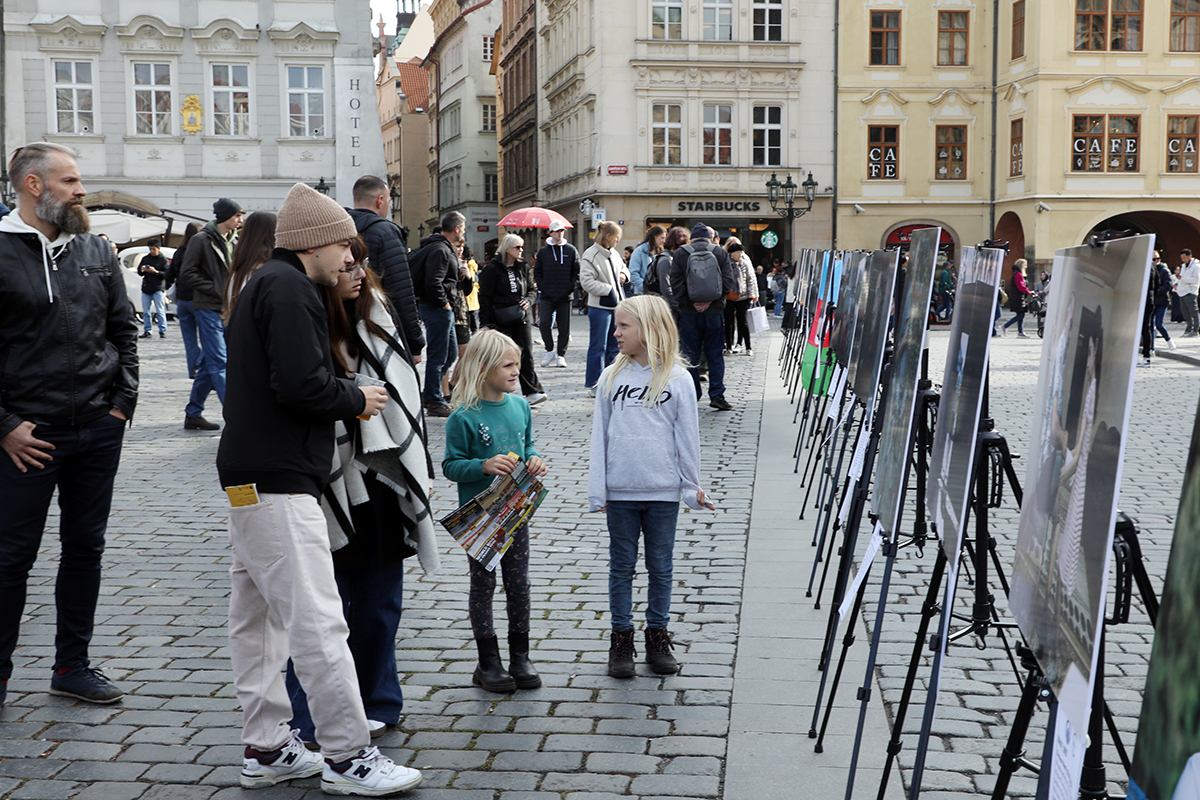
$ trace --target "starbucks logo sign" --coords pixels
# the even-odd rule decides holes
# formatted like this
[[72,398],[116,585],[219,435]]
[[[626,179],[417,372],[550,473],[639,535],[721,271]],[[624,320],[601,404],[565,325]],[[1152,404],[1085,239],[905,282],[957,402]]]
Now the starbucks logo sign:
[[761,235],[761,243],[764,248],[771,249],[777,245],[779,241],[778,234],[768,230]]

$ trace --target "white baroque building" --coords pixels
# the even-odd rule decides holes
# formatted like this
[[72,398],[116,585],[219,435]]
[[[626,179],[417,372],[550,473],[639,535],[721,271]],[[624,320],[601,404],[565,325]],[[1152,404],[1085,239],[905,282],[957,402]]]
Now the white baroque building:
[[[788,260],[798,246],[830,246],[834,148],[832,120],[834,105],[834,1],[825,0],[547,0],[538,46],[541,96],[539,158],[540,195],[545,204],[574,221],[574,244],[587,246],[593,222],[584,211],[588,203],[625,227],[624,244],[638,244],[647,227],[707,223],[722,235],[741,238],[756,265],[771,257]],[[791,226],[771,209],[764,186],[773,173],[801,184],[811,170],[819,186],[812,212]]]
[[8,0],[4,17],[7,53],[4,88],[6,157],[20,144],[43,139],[75,148],[88,191],[110,190],[207,220],[213,199],[224,196],[238,200],[246,210],[276,209],[293,183],[324,180],[339,203],[350,206],[353,181],[365,173],[385,175],[373,66],[369,0],[71,0]]

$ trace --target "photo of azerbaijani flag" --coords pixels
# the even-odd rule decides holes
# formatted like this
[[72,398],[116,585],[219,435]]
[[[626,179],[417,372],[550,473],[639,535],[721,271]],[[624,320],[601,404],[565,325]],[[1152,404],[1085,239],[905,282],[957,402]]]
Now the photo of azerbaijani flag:
[[814,312],[802,355],[802,387],[811,387],[814,394],[823,395],[827,392],[833,369],[832,355],[830,349],[831,321],[826,319],[829,306],[839,291],[843,259],[829,250],[822,253],[821,275]]

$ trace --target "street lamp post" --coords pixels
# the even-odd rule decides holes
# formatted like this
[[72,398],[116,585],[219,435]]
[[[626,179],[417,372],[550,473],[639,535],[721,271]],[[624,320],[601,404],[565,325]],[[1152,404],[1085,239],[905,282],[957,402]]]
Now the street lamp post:
[[328,195],[331,187],[326,183],[324,177],[322,176],[319,181],[317,185],[314,187],[316,191],[324,195]]
[[399,214],[401,210],[402,197],[400,193],[393,184],[390,190],[390,196],[391,208],[393,215]]
[[[782,217],[788,220],[789,226],[789,239],[794,248],[793,222],[811,211],[818,183],[813,179],[812,171],[809,171],[807,179],[797,187],[789,173],[785,183],[780,183],[777,179],[777,174],[773,172],[770,180],[766,182],[767,194],[772,209]],[[795,207],[797,188],[801,188],[806,205],[802,207]]]

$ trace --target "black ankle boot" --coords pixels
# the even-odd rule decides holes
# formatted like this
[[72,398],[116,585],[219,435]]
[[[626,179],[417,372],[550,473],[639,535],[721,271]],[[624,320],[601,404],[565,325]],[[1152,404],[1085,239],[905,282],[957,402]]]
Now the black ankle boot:
[[608,667],[608,675],[615,678],[631,678],[635,676],[635,657],[634,630],[612,631]]
[[646,661],[652,671],[658,674],[676,674],[679,670],[679,666],[671,651],[673,647],[671,640],[666,628],[647,628],[645,632],[646,654]]
[[502,693],[512,692],[517,688],[513,678],[504,668],[500,658],[497,638],[493,636],[485,639],[476,639],[479,656],[479,663],[473,675],[473,683],[491,692]]
[[542,687],[542,681],[529,657],[529,632],[509,632],[508,639],[510,654],[510,665],[509,670],[514,681],[517,689],[534,689]]

